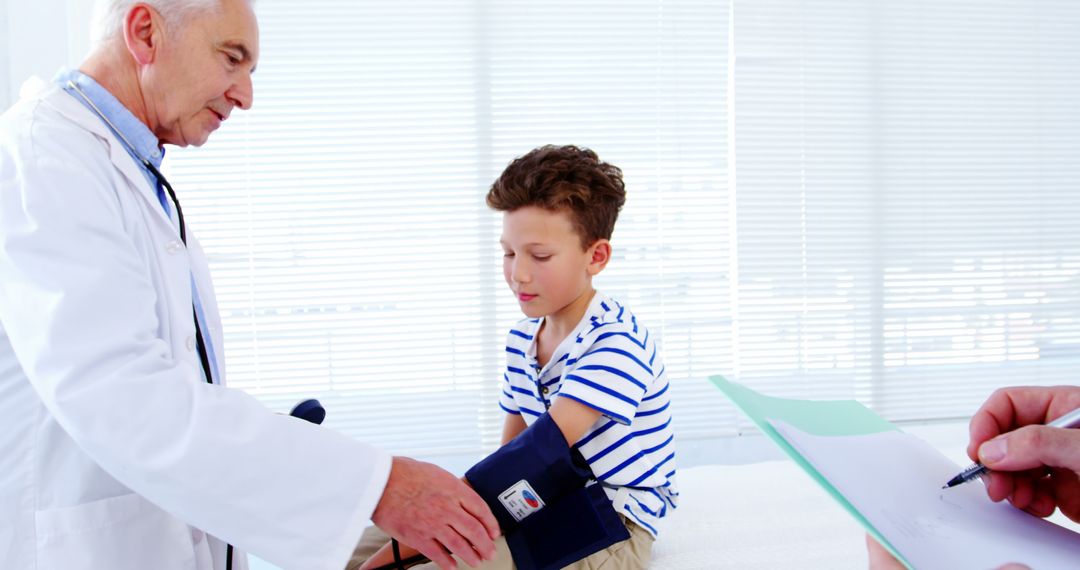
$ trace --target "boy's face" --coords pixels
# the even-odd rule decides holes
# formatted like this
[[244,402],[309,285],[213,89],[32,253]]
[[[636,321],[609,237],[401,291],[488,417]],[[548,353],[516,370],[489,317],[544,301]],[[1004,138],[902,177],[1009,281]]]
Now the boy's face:
[[[522,311],[529,317],[571,317],[576,321],[572,314],[586,309],[593,293],[591,278],[603,268],[607,260],[607,240],[599,240],[585,250],[581,245],[581,238],[573,226],[569,214],[561,211],[553,212],[538,207],[531,206],[504,213],[503,232],[500,240],[504,253],[504,277],[517,298]],[[597,248],[601,248],[601,255],[597,256]]]

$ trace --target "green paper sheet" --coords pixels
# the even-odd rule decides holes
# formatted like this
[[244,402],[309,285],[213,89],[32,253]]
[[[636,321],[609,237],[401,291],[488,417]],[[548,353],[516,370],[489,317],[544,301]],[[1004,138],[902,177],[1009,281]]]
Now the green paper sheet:
[[831,401],[815,401],[784,399],[766,396],[717,375],[709,378],[725,395],[771,439],[859,522],[865,529],[907,567],[912,567],[860,512],[794,448],[775,430],[768,420],[781,420],[811,435],[828,436],[863,435],[889,431],[900,431],[897,427],[882,418],[855,400]]

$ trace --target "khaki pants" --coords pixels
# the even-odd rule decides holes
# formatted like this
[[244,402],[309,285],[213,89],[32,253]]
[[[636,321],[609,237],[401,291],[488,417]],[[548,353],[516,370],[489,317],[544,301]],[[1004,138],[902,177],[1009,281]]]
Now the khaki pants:
[[[620,542],[566,567],[570,570],[642,570],[647,568],[651,560],[651,550],[654,539],[645,529],[621,516],[631,536],[628,540]],[[345,570],[356,570],[369,557],[390,540],[388,536],[375,526],[366,529]],[[476,568],[470,567],[455,557],[459,568],[470,570],[516,570],[504,536],[496,541],[496,557]],[[432,562],[425,562],[410,567],[411,570],[437,570],[438,566]]]

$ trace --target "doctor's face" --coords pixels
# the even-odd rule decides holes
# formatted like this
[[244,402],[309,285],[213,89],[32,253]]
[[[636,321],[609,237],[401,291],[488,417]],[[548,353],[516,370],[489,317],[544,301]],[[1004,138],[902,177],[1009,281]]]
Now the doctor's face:
[[145,79],[149,87],[146,94],[150,127],[161,142],[181,146],[201,146],[235,108],[249,109],[253,99],[252,76],[258,59],[258,26],[249,0],[221,0],[219,10],[211,10],[191,16],[165,34],[154,65],[147,67]]

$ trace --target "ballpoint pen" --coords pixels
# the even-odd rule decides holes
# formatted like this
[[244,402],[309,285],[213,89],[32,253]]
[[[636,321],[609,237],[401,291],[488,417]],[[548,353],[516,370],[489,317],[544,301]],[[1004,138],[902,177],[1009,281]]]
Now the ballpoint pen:
[[[943,489],[950,488],[967,482],[972,480],[986,472],[988,468],[980,463],[974,463],[965,469],[946,483]],[[1071,428],[1080,426],[1080,408],[1078,408],[1050,422],[1046,425],[1050,427],[1065,428]]]

